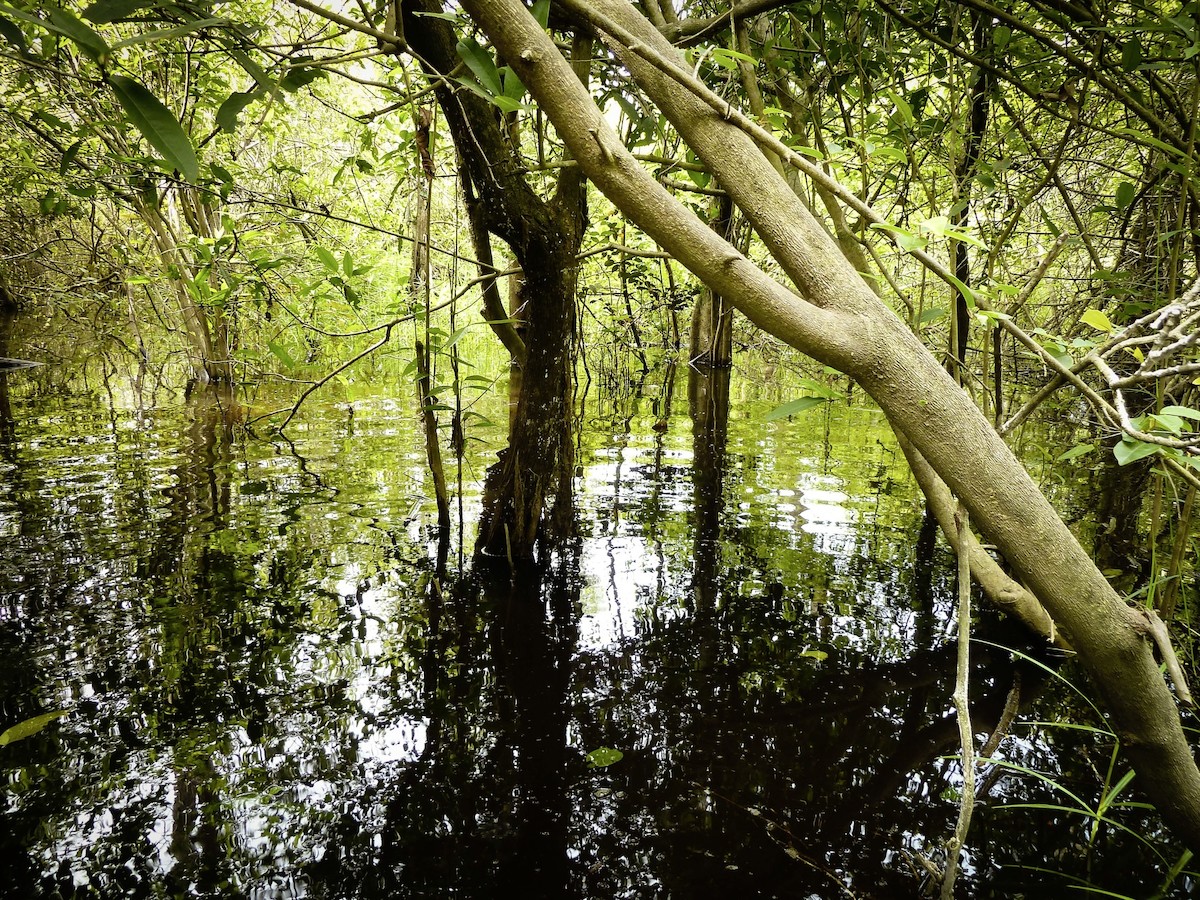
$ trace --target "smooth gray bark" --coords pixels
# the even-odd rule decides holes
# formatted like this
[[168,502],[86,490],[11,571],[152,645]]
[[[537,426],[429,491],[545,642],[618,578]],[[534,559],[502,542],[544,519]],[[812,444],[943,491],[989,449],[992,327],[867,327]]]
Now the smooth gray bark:
[[553,43],[518,0],[463,0],[463,7],[495,43],[555,125],[585,173],[612,202],[714,290],[728,298],[754,322],[804,352],[856,378],[961,500],[973,519],[1047,609],[1078,653],[1112,717],[1112,724],[1139,775],[1139,783],[1180,837],[1200,850],[1200,775],[1185,739],[1172,695],[1161,678],[1147,637],[1145,619],[1118,597],[1011,451],[971,401],[899,319],[873,293],[751,140],[647,57],[682,67],[682,58],[635,8],[618,0],[564,1],[569,11],[597,27],[640,86],[653,99],[732,196],[803,296],[779,285],[674,200],[627,152]]

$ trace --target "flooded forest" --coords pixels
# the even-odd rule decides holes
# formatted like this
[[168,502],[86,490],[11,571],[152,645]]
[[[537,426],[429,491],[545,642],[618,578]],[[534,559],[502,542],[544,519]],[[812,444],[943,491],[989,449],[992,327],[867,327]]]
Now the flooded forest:
[[1200,679],[1200,148],[1200,2],[778,0],[2,0],[0,17],[0,898],[837,898],[1192,897],[1200,890],[1200,724],[1190,687]]

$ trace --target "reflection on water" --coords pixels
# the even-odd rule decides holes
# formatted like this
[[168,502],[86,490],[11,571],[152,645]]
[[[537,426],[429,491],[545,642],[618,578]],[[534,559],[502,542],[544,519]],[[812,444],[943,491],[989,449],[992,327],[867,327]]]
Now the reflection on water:
[[[487,897],[515,888],[525,897],[915,897],[955,818],[957,730],[948,703],[954,668],[950,561],[935,542],[877,411],[843,405],[770,425],[762,417],[777,401],[750,377],[697,371],[621,396],[588,397],[578,483],[582,539],[539,570],[463,571],[433,543],[419,430],[408,401],[383,384],[313,410],[289,441],[247,438],[241,424],[256,397],[173,392],[154,376],[100,356],[88,364],[0,374],[0,727],[60,708],[70,713],[34,737],[0,748],[5,817],[0,825],[0,887],[8,896]],[[1131,894],[1161,880],[1161,861],[1126,834],[1103,828],[1089,848],[1087,821],[1051,813],[995,809],[996,801],[1058,801],[1034,778],[1003,777],[978,811],[962,895],[1007,896],[1078,878]],[[1036,665],[980,643],[972,688],[979,731],[993,730],[1015,685],[1030,715],[1051,721],[1073,701]],[[1109,745],[1087,733],[1019,725],[1000,753],[1063,780],[1106,764]],[[464,460],[466,521],[478,515],[474,486],[494,446]],[[979,634],[1003,646],[1021,639],[985,619]],[[594,767],[597,748],[620,750],[619,762]]]

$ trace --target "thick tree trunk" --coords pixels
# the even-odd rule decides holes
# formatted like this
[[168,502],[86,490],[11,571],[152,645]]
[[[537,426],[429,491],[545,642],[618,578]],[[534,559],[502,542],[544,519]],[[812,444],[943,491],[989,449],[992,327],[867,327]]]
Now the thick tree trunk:
[[[610,199],[680,261],[760,325],[811,356],[856,378],[959,498],[975,521],[1043,604],[1078,653],[1113,718],[1113,724],[1144,788],[1165,818],[1192,847],[1200,850],[1200,776],[1183,733],[1174,701],[1157,669],[1142,617],[1118,597],[1016,458],[969,398],[859,276],[747,135],[680,83],[692,71],[649,22],[620,0],[564,1],[566,9],[611,35],[609,42],[625,66],[721,182],[803,295],[803,299],[775,282],[683,208],[630,156],[545,33],[518,0],[464,0],[463,6],[501,50],[555,124],[585,173]],[[678,72],[678,78],[662,73],[663,64]]]
[[[473,191],[472,226],[480,245],[489,231],[506,241],[524,272],[527,309],[521,394],[507,447],[489,471],[484,492],[484,510],[477,546],[484,554],[514,558],[531,557],[540,537],[552,542],[572,535],[574,526],[571,480],[573,475],[573,364],[576,339],[575,296],[578,252],[586,216],[584,177],[576,166],[564,166],[553,199],[541,199],[525,180],[526,171],[494,106],[472,92],[454,88],[448,78],[460,65],[453,28],[439,16],[443,6],[434,0],[404,4],[404,37],[430,75],[440,76],[434,89]],[[590,40],[576,41],[576,57],[585,65],[590,55]]]

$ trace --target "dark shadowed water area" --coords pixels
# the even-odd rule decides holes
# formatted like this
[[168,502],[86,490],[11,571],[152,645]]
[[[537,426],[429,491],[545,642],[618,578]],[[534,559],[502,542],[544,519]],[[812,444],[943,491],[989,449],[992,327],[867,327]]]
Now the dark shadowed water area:
[[[794,397],[784,373],[743,361],[730,376],[660,366],[638,381],[594,376],[582,397],[576,487],[582,540],[535,567],[482,566],[438,543],[418,422],[408,388],[396,373],[372,364],[315,397],[282,438],[244,423],[290,396],[265,387],[213,394],[147,370],[120,344],[98,345],[27,322],[12,325],[0,354],[46,363],[0,374],[0,730],[42,714],[66,711],[35,734],[0,748],[0,893],[7,897],[632,898],[920,896],[955,824],[961,780],[951,694],[956,656],[952,556],[926,525],[917,491],[880,413],[860,397],[771,422],[768,411]],[[1064,678],[1086,689],[1079,675],[985,612],[976,619],[972,689],[976,731],[989,734],[1011,695],[1022,711],[995,755],[1010,767],[986,767],[958,896],[1046,897],[1090,884],[1122,896],[1153,897],[1180,856],[1126,786],[1107,810],[1121,827],[1088,816],[1127,771],[1108,732]],[[472,432],[454,504],[469,548],[482,474],[504,437],[496,427]],[[1041,471],[1059,508],[1086,509],[1086,482]],[[500,390],[475,407],[497,422],[506,416]],[[1196,884],[1183,875],[1163,895],[1187,897]]]

